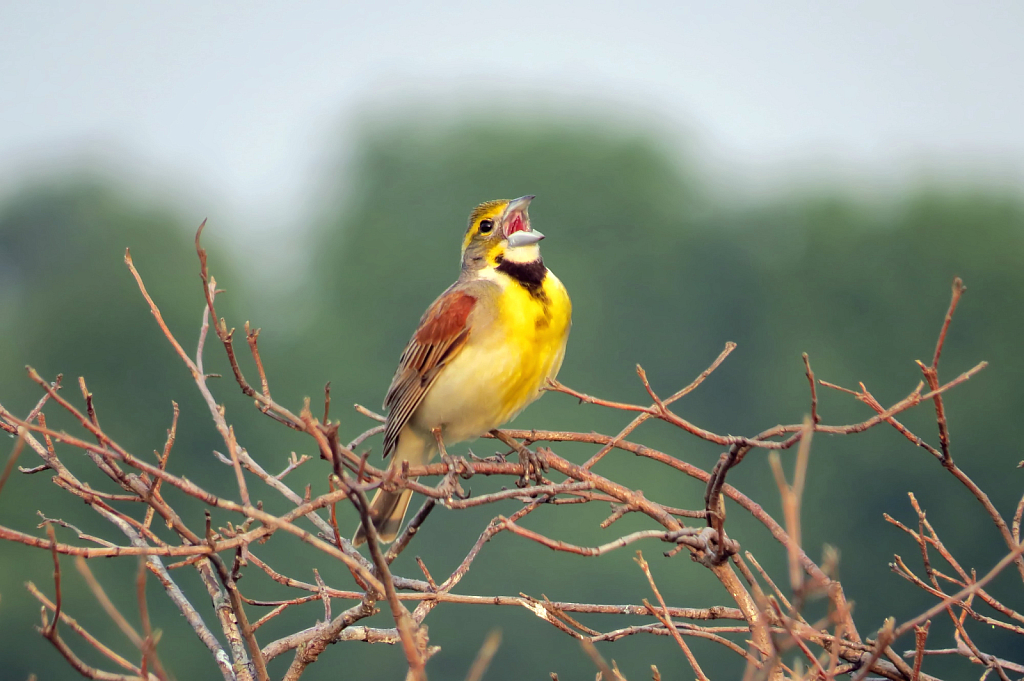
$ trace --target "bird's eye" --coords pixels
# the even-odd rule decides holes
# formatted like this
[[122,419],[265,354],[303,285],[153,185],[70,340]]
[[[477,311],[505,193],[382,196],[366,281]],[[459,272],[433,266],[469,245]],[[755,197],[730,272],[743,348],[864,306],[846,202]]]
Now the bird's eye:
[[494,225],[493,220],[487,219],[480,222],[479,233],[483,234],[487,234],[491,232]]

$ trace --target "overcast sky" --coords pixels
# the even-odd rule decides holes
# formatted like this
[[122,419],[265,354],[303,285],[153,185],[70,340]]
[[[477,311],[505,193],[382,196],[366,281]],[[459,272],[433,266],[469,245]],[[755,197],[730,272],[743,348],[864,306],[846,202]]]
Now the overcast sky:
[[424,102],[514,101],[520,111],[543,98],[570,111],[578,102],[650,121],[696,145],[709,164],[757,181],[820,173],[852,173],[885,184],[929,170],[983,177],[1024,188],[1024,2],[871,1],[859,2],[683,2],[628,3],[524,1],[513,4],[363,2],[32,2],[0,3],[0,190],[51,169],[97,158],[138,177],[172,183],[202,203],[242,218],[261,215],[265,221],[300,212],[329,156],[345,147],[345,134],[366,110],[412,99]]

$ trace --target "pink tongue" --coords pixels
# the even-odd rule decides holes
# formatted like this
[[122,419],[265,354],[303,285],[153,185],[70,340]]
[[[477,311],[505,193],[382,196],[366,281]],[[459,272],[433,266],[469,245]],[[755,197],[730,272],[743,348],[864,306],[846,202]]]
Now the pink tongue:
[[520,231],[525,231],[521,215],[517,215],[514,216],[512,221],[508,229],[508,234],[509,236],[514,233]]

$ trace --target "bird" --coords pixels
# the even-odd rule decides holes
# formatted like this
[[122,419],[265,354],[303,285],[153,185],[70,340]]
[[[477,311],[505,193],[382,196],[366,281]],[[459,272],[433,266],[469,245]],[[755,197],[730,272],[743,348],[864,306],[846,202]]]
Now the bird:
[[[382,456],[391,458],[390,469],[427,464],[438,451],[438,435],[445,446],[474,439],[507,423],[541,395],[548,380],[556,377],[562,364],[571,324],[572,303],[564,285],[545,265],[538,246],[544,235],[531,227],[528,209],[534,195],[511,200],[485,201],[472,210],[462,245],[459,278],[428,307],[402,354],[384,401],[386,416]],[[391,491],[379,488],[370,504],[369,515],[381,543],[393,542],[401,529],[413,492],[407,488]],[[352,543],[357,547],[366,541],[366,529],[361,522]]]

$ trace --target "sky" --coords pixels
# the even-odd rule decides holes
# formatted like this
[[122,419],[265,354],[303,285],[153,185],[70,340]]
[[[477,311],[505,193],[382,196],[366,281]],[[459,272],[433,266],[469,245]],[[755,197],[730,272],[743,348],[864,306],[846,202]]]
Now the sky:
[[222,213],[255,228],[278,232],[308,211],[321,177],[348,148],[361,123],[395,107],[441,117],[495,111],[521,115],[542,110],[605,116],[656,128],[686,147],[719,175],[741,178],[752,190],[825,177],[851,178],[869,187],[884,187],[931,175],[965,177],[1024,187],[1024,2],[949,2],[944,0],[791,2],[534,2],[501,3],[317,2],[31,2],[0,3],[0,195],[38,175],[90,164],[151,186],[174,186],[204,215]]

